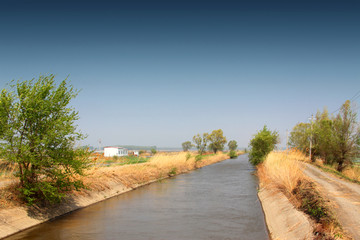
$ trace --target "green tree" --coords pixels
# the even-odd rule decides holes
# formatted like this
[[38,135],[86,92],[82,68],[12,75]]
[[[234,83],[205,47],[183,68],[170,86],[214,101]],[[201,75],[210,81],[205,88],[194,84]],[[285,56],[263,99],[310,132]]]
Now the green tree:
[[334,123],[332,119],[330,119],[328,112],[325,108],[322,114],[319,110],[316,115],[316,120],[313,126],[313,144],[312,152],[314,157],[319,156],[324,159],[327,164],[333,164],[335,159],[334,158],[333,150],[335,143],[333,123]]
[[71,100],[77,96],[78,91],[68,84],[66,79],[56,86],[53,75],[39,77],[29,81],[13,82],[9,85],[9,89],[2,89],[0,97],[0,157],[10,162],[17,164],[19,170],[17,175],[20,181],[20,192],[29,205],[37,201],[58,202],[65,196],[65,192],[83,187],[82,182],[76,177],[84,174],[84,170],[88,165],[89,150],[74,147],[76,142],[85,138],[76,128],[75,121],[79,119],[78,112],[68,106]]
[[211,134],[207,136],[210,143],[209,145],[209,149],[210,149],[215,153],[219,152],[217,151],[221,151],[224,149],[224,145],[225,145],[227,141],[225,136],[223,136],[223,131],[220,129],[216,130],[213,130]]
[[273,150],[275,146],[278,142],[279,136],[277,132],[276,131],[270,132],[272,131],[268,130],[266,126],[264,126],[263,129],[258,132],[251,140],[249,146],[250,144],[251,149],[249,155],[249,161],[254,165],[256,165],[264,161],[267,155]]
[[151,152],[152,154],[156,154],[157,152],[158,151],[154,148],[151,148]]
[[201,156],[204,152],[207,146],[208,142],[208,138],[209,134],[207,133],[203,133],[203,135],[198,134],[193,137],[193,140],[194,144],[198,150],[198,151]]
[[337,164],[337,170],[341,171],[347,166],[353,164],[353,161],[359,152],[359,145],[360,131],[359,126],[357,120],[357,114],[353,109],[349,100],[342,105],[340,111],[335,118],[333,123],[334,135],[334,143],[333,150],[334,158]]
[[186,141],[182,143],[182,145],[183,151],[187,152],[188,151],[193,147],[193,145],[190,141]]
[[237,142],[234,140],[232,140],[228,142],[228,146],[230,151],[235,151],[236,150],[238,146],[237,147]]
[[308,153],[309,149],[310,129],[310,124],[306,123],[298,123],[292,130],[290,133],[289,140],[288,145],[289,143],[289,146],[296,148],[304,152],[304,153]]

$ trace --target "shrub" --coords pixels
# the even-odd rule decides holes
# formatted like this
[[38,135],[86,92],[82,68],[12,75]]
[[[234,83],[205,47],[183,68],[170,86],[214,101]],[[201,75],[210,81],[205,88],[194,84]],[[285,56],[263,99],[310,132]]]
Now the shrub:
[[251,149],[249,155],[249,161],[254,165],[256,165],[264,161],[267,155],[273,150],[275,146],[278,142],[278,133],[275,131],[271,132],[270,129],[269,131],[265,125],[262,130],[258,132],[250,142]]
[[177,169],[178,168],[174,167],[169,171],[168,175],[171,176],[172,176],[176,175],[177,171]]
[[233,151],[230,151],[228,155],[229,155],[229,157],[233,159],[233,158],[237,158],[237,156],[238,156],[236,152],[232,150]]
[[197,155],[195,158],[195,162],[201,161],[203,158],[203,156],[201,155]]

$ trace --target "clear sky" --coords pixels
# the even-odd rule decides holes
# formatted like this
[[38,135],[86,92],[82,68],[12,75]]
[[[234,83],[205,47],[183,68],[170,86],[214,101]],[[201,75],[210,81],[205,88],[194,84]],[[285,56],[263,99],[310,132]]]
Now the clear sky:
[[100,137],[104,145],[126,144],[143,145],[155,145],[159,147],[180,147],[182,142],[192,139],[193,135],[221,128],[229,140],[237,140],[239,146],[246,147],[252,135],[266,124],[270,129],[278,130],[285,146],[285,132],[299,122],[307,121],[311,114],[327,105],[330,113],[360,90],[360,1],[303,0],[299,1],[185,1],[63,1],[0,0],[0,88],[13,79],[27,80],[48,73],[56,74],[59,81],[70,75],[71,84],[82,91],[71,104],[80,112],[79,128],[89,135],[85,143],[97,146],[97,141]]

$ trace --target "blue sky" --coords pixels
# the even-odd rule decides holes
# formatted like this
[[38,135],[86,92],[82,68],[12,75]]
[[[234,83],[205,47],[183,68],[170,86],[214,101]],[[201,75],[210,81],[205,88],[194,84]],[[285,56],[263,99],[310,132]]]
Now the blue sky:
[[59,81],[70,75],[71,84],[82,91],[71,104],[80,112],[79,128],[89,135],[85,143],[97,146],[97,141],[100,137],[104,145],[122,144],[153,145],[160,147],[179,147],[183,141],[190,140],[193,135],[221,128],[229,140],[233,139],[246,148],[252,135],[266,124],[271,129],[278,130],[285,146],[285,132],[299,122],[307,121],[311,114],[326,106],[331,113],[360,89],[360,3],[355,1],[140,1],[50,1],[0,0],[0,88],[13,79],[27,80],[48,73],[56,74]]

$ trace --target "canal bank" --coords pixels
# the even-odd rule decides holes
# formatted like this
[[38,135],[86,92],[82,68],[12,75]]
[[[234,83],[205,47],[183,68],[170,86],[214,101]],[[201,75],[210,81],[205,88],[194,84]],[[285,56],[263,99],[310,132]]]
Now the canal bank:
[[[156,158],[154,162],[133,165],[110,167],[92,170],[83,181],[91,186],[91,190],[84,190],[80,192],[75,192],[67,197],[63,203],[55,207],[41,208],[23,206],[0,210],[0,238],[3,238],[37,225],[74,211],[91,205],[130,191],[139,187],[170,177],[170,176],[188,172],[195,169],[228,159],[228,155],[221,153],[214,155],[205,157],[200,161],[196,161],[194,156],[188,158],[187,154],[184,153],[170,154]],[[163,161],[164,158],[169,159],[169,161]],[[155,161],[161,161],[160,164]]]
[[10,237],[8,240],[21,239],[119,239],[170,239],[269,239],[262,210],[257,197],[257,177],[253,175],[254,169],[249,163],[246,156],[240,156],[236,159],[231,159],[172,178],[160,181],[117,196],[58,218],[54,220],[37,226]]

